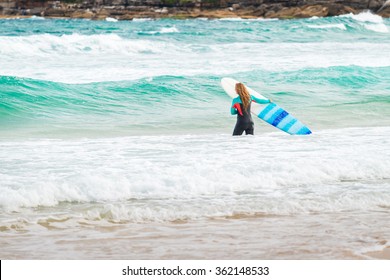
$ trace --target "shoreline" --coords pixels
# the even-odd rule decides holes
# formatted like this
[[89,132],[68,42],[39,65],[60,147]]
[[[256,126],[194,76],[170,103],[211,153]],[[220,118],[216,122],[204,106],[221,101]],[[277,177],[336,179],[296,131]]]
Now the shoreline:
[[390,260],[390,245],[382,250],[378,251],[373,251],[366,253],[366,255],[374,259],[383,260]]
[[[3,250],[0,257],[8,259],[119,259],[191,259],[259,259],[282,260],[290,259],[299,260],[307,259],[312,260],[390,260],[389,247],[385,248],[381,251],[368,251],[364,253],[359,253],[360,249],[365,251],[369,248],[359,247],[357,240],[345,233],[335,224],[326,223],[334,216],[322,215],[307,219],[306,215],[290,216],[259,215],[259,216],[238,216],[200,220],[186,221],[179,221],[164,223],[155,222],[145,223],[124,223],[106,222],[99,225],[95,222],[54,219],[47,221],[40,221],[33,230],[23,229],[16,230],[17,234],[6,233],[2,235],[1,243]],[[333,242],[337,236],[341,240],[340,244]],[[243,228],[247,234],[242,234]],[[41,244],[43,236],[45,243]],[[279,228],[273,224],[280,224]],[[278,235],[276,239],[271,236]],[[304,220],[306,225],[302,227]]]

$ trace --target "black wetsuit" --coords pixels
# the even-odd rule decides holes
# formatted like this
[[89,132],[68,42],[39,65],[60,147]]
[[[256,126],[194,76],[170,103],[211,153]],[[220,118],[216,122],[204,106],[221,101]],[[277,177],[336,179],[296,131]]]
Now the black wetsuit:
[[250,134],[253,135],[254,133],[254,123],[252,119],[251,112],[251,102],[255,102],[261,104],[271,103],[269,99],[261,99],[251,95],[251,99],[248,107],[247,110],[244,110],[242,102],[239,96],[238,96],[232,100],[231,114],[233,115],[237,114],[237,120],[236,125],[233,132],[233,136],[241,135],[245,131],[246,135]]
[[253,135],[254,133],[254,123],[252,119],[250,111],[251,109],[251,104],[250,102],[246,111],[243,107],[242,104],[239,104],[241,107],[242,116],[241,113],[237,114],[237,121],[233,132],[233,136],[236,136],[241,135],[245,130],[246,135],[250,134]]

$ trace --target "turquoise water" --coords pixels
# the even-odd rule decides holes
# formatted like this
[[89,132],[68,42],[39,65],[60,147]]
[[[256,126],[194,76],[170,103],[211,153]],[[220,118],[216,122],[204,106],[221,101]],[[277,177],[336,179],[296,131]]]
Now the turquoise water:
[[86,135],[139,135],[150,134],[230,132],[233,120],[227,115],[229,100],[218,83],[222,77],[229,76],[243,81],[288,110],[316,130],[339,127],[390,125],[390,114],[383,113],[389,109],[389,27],[389,20],[369,14],[328,18],[283,21],[251,20],[160,20],[115,22],[76,20],[47,20],[38,18],[0,21],[0,37],[2,66],[0,70],[1,95],[0,122],[7,130],[1,130],[1,136],[41,136]]
[[[366,252],[382,249],[390,244],[389,225],[382,217],[390,215],[390,56],[390,20],[368,13],[336,17],[289,20],[264,20],[224,19],[101,21],[37,18],[0,20],[0,234],[5,241],[1,256],[15,258],[29,256],[36,258],[95,257],[83,252],[83,244],[78,249],[56,250],[57,240],[65,240],[76,231],[87,238],[115,238],[117,231],[90,233],[91,228],[121,225],[130,231],[132,227],[170,227],[173,222],[198,223],[205,228],[211,220],[238,218],[236,232],[238,237],[248,222],[244,217],[272,217],[276,222],[262,225],[264,231],[272,234],[271,241],[259,243],[256,235],[248,235],[257,249],[250,254],[237,251],[237,258],[345,258],[349,256],[367,258]],[[222,77],[231,77],[243,82],[280,105],[307,125],[314,133],[307,137],[291,137],[255,118],[255,136],[232,138],[235,117],[230,115],[230,99],[220,87]],[[266,244],[283,244],[296,244],[295,253],[277,253]],[[212,245],[203,251],[205,258],[228,258],[223,249],[213,256]],[[153,254],[144,253],[143,258],[158,258],[170,251],[168,246]],[[291,221],[301,225],[299,237],[287,234],[292,228]],[[47,234],[52,243],[45,249],[37,240]],[[12,245],[14,236],[20,238],[20,246]],[[375,234],[368,225],[376,220]],[[271,252],[265,256],[257,256],[255,252]],[[115,258],[130,257],[124,251]],[[321,240],[313,247],[309,240]],[[317,231],[316,223],[320,223],[322,231]],[[98,242],[92,251],[101,249]]]

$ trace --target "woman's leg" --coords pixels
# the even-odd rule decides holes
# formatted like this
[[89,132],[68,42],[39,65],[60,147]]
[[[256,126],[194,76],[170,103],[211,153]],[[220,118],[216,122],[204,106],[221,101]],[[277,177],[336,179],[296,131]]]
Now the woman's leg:
[[238,136],[243,135],[241,134],[245,131],[245,127],[241,126],[243,125],[240,125],[237,123],[235,127],[233,132],[233,136]]

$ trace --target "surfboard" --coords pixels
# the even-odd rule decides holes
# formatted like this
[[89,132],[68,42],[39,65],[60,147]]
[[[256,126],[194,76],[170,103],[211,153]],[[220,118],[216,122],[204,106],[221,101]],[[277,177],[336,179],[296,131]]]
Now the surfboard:
[[[266,104],[260,104],[253,102],[251,105],[251,113],[257,116],[264,121],[273,126],[289,134],[294,135],[303,135],[312,134],[311,130],[297,119],[275,103],[273,102]],[[223,78],[221,81],[221,86],[230,97],[233,98],[237,97],[238,95],[235,90],[235,85],[239,82],[231,78]],[[250,94],[258,98],[263,99],[269,99],[252,89],[246,86]]]

